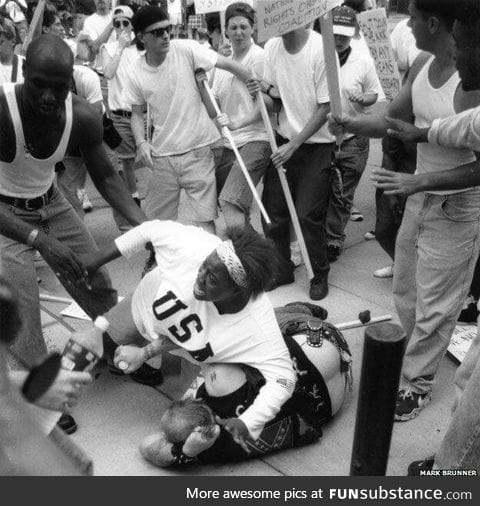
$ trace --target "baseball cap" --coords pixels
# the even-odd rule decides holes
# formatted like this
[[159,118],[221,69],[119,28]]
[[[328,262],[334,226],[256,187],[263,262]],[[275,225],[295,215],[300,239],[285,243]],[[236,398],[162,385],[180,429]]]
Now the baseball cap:
[[347,6],[340,6],[332,9],[333,27],[333,33],[336,35],[341,35],[349,37],[354,37],[356,30],[356,14],[354,10]]
[[114,9],[113,15],[113,19],[120,18],[118,17],[126,18],[131,20],[133,17],[133,13],[132,9],[128,6],[119,6]]
[[169,20],[168,13],[163,9],[157,6],[149,5],[141,8],[135,13],[132,19],[132,23],[135,33],[143,31],[147,28],[159,22]]

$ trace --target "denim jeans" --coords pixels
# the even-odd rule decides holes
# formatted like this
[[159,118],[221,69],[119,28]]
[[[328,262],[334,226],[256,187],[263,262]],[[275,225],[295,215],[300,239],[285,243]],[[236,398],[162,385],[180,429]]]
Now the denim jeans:
[[[32,365],[45,357],[47,350],[42,334],[37,278],[34,265],[33,248],[0,234],[0,275],[12,284],[18,293],[20,310],[23,326],[11,348],[13,353],[27,364]],[[53,236],[80,256],[98,250],[93,238],[84,225],[82,221],[59,190],[55,188],[51,201],[47,205],[36,211],[28,211],[0,202],[2,213],[11,214]],[[112,288],[110,279],[105,268],[101,268],[91,279],[91,291],[85,286],[64,285],[66,289],[88,315],[93,318],[104,313],[117,302],[117,292]]]
[[401,385],[419,393],[428,393],[431,389],[438,366],[445,353],[458,317],[469,290],[479,250],[480,208],[480,187],[449,195],[441,195],[418,193],[408,198],[402,223],[397,238],[393,287],[395,304],[400,321],[409,339],[404,358]]
[[[376,240],[385,252],[394,260],[394,256],[396,239],[401,223],[406,201],[403,197],[391,197],[384,195],[383,190],[377,189],[375,194],[376,210],[376,217],[375,230]],[[397,172],[413,174],[416,169],[416,144],[406,144],[387,135],[382,141],[383,156],[382,163],[382,168]]]
[[480,332],[478,332],[467,354],[455,375],[455,390],[456,398],[451,421],[435,458],[435,469],[469,469],[476,470],[480,475],[480,342]]
[[342,248],[345,240],[345,229],[350,217],[350,213],[353,203],[355,191],[359,183],[367,162],[369,151],[369,141],[368,137],[356,136],[344,141],[339,151],[335,155],[333,163],[334,173],[332,179],[326,222],[327,243]]
[[[286,175],[312,266],[315,277],[327,276],[330,268],[327,256],[327,249],[325,223],[332,170],[331,165],[334,143],[310,144],[305,143],[297,150],[285,165]],[[269,227],[262,221],[265,235],[274,241],[285,265],[289,265],[290,259],[290,217],[287,205],[276,168],[271,164],[267,170],[264,180],[263,202],[266,210],[271,220]],[[278,145],[286,143],[287,139],[279,138]]]
[[[222,156],[219,162],[216,166],[216,180],[218,197],[220,204],[227,202],[234,205],[240,209],[244,214],[248,215],[253,199],[253,195],[240,167],[233,151],[225,147],[222,152]],[[270,163],[271,148],[268,142],[264,141],[251,141],[239,148],[239,151],[255,187],[261,180]]]

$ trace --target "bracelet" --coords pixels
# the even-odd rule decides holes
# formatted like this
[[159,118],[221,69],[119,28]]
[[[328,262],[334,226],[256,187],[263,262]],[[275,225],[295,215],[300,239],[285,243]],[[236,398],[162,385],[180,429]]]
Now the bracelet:
[[33,246],[35,241],[37,238],[39,234],[39,230],[35,228],[29,234],[26,241],[26,244],[30,246]]
[[93,322],[95,326],[104,332],[106,332],[108,329],[110,325],[109,321],[104,317],[102,316],[98,316]]

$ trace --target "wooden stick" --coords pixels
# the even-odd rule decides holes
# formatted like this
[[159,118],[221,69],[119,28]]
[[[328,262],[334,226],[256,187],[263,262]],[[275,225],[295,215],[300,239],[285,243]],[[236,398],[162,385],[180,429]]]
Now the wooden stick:
[[[255,186],[246,167],[235,143],[232,135],[230,131],[227,127],[222,127],[222,135],[227,139],[230,144],[249,187],[266,223],[271,225],[271,221],[256,190]],[[213,93],[206,80],[205,79],[204,85],[208,95],[215,109],[217,115],[221,115],[221,111],[213,94]]]
[[371,325],[391,320],[393,315],[387,314],[372,318],[367,323],[363,323],[359,320],[350,321],[338,324],[334,326],[340,330],[344,330],[362,327]]
[[68,298],[60,297],[51,295],[44,292],[40,292],[39,297],[40,301],[69,304],[73,303],[73,300]]
[[[320,18],[321,31],[323,42],[323,47],[330,101],[330,111],[335,118],[342,118],[342,102],[339,82],[338,69],[338,60],[335,47],[335,43],[333,31],[332,16],[331,10]],[[341,146],[344,137],[341,135],[336,137],[337,145]]]
[[34,37],[39,28],[41,33],[41,27],[43,20],[43,16],[46,3],[46,0],[39,0],[39,1],[33,15],[32,21],[29,28],[28,32],[22,45],[21,51],[23,56],[25,56],[28,47]]
[[[309,279],[313,279],[314,275],[310,260],[298,218],[293,200],[286,177],[284,168],[280,166],[277,170],[280,181],[290,214],[292,222],[297,238]],[[267,133],[272,151],[276,151],[278,148],[273,130],[263,97],[262,92],[259,90],[257,97],[260,106],[260,110]]]

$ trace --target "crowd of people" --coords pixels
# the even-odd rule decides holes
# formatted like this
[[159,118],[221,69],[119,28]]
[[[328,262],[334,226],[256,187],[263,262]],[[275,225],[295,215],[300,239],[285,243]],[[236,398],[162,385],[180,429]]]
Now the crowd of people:
[[[41,23],[26,48],[25,39],[34,8],[22,0],[6,0],[0,10],[0,315],[13,306],[20,322],[8,326],[8,360],[0,366],[1,382],[21,384],[24,373],[46,360],[34,259],[40,254],[68,292],[94,321],[91,331],[102,342],[109,369],[147,385],[162,384],[161,355],[168,352],[201,366],[205,384],[196,393],[197,399],[176,401],[161,418],[159,432],[140,444],[143,457],[158,466],[243,459],[316,442],[323,426],[339,409],[351,379],[351,353],[341,333],[326,321],[325,309],[306,301],[274,309],[266,293],[295,281],[295,233],[280,174],[287,179],[313,273],[307,295],[313,302],[327,298],[329,268],[342,254],[348,221],[362,216],[353,206],[356,189],[367,165],[370,137],[382,138],[382,169],[374,171],[377,226],[371,234],[392,259],[392,264],[373,273],[378,277],[393,277],[393,293],[399,320],[408,338],[394,419],[410,421],[428,404],[437,371],[469,292],[474,290],[480,244],[480,196],[476,156],[479,135],[476,126],[480,96],[479,40],[480,8],[478,1],[411,0],[408,20],[398,23],[390,38],[404,83],[398,95],[389,104],[355,17],[375,2],[349,0],[331,11],[343,112],[342,117],[332,116],[322,37],[317,22],[258,44],[254,9],[247,2],[228,5],[221,28],[218,13],[183,31],[181,12],[159,2],[119,0],[112,10],[109,0],[76,3],[74,23],[67,2],[47,2]],[[477,338],[458,372],[458,398],[454,417],[437,456],[414,467],[478,468],[478,400],[473,400],[479,372]],[[59,413],[58,426],[70,434],[77,426],[70,413],[90,375],[63,371],[35,404]],[[83,218],[93,207],[86,190],[87,176],[111,208],[120,236],[99,250]],[[143,276],[134,292],[119,303],[105,264],[122,255],[130,257],[144,251],[148,258]],[[251,226],[252,188],[263,182],[262,203],[271,221],[257,231]],[[191,225],[178,223],[181,191],[190,205]],[[263,100],[275,133],[275,147],[262,114]],[[146,193],[141,201],[138,188],[139,167]],[[252,184],[241,170],[238,152],[246,167]],[[219,211],[227,226],[218,228]],[[20,460],[17,469],[32,470]]]

